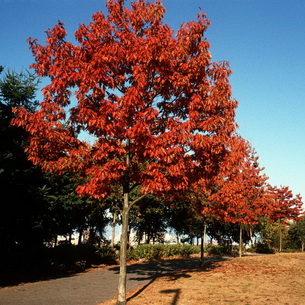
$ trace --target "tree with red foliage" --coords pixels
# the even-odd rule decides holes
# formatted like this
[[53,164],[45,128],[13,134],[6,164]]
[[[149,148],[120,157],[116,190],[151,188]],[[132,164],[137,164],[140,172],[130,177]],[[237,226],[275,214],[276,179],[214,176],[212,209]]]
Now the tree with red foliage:
[[275,187],[269,186],[268,190],[274,202],[275,206],[272,214],[270,216],[271,221],[279,221],[279,229],[280,233],[279,236],[280,240],[279,245],[279,251],[282,252],[282,225],[287,223],[287,220],[298,220],[302,213],[302,208],[303,204],[301,194],[294,196],[291,190],[287,186]]
[[203,209],[201,213],[207,213],[215,215],[217,218],[227,222],[240,224],[240,249],[239,253],[241,257],[242,243],[242,230],[245,225],[250,225],[257,224],[259,217],[270,215],[272,213],[273,209],[272,201],[268,195],[266,181],[268,178],[261,172],[265,169],[259,167],[258,158],[256,153],[248,142],[241,138],[239,138],[241,147],[240,156],[244,157],[237,159],[241,162],[235,164],[227,175],[222,177],[220,176],[216,182],[216,191],[209,196],[209,201],[212,203]]
[[[202,12],[197,20],[183,24],[175,36],[170,27],[162,22],[165,10],[160,1],[148,3],[142,0],[131,3],[131,8],[125,7],[124,0],[108,0],[108,16],[98,11],[89,25],[82,24],[75,33],[76,45],[65,40],[66,32],[61,22],[47,32],[46,45],[41,45],[34,39],[29,39],[30,46],[36,61],[32,66],[40,77],[48,76],[52,82],[43,89],[44,98],[39,110],[32,114],[21,108],[15,109],[16,118],[12,124],[23,127],[30,133],[29,144],[26,151],[30,160],[47,171],[62,173],[67,171],[82,173],[88,181],[76,189],[80,195],[88,195],[98,198],[105,198],[121,187],[122,201],[122,224],[119,289],[118,304],[126,304],[126,252],[129,208],[148,194],[178,193],[188,189],[193,181],[217,174],[229,153],[226,142],[235,130],[235,109],[238,103],[231,98],[231,89],[228,79],[231,72],[226,62],[217,63],[211,62],[210,44],[203,36],[210,22]],[[84,140],[81,131],[94,140],[93,144]],[[140,194],[137,198],[130,200],[132,193]],[[76,103],[71,99],[74,93]]]

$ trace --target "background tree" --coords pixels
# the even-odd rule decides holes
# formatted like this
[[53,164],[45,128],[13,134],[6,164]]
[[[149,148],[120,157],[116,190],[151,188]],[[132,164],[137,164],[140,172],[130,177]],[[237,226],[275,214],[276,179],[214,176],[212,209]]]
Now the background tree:
[[236,137],[233,146],[233,151],[236,155],[235,159],[231,161],[232,166],[231,170],[221,173],[214,181],[211,185],[209,192],[208,201],[210,203],[202,208],[202,213],[213,215],[220,220],[227,222],[240,224],[240,242],[239,253],[241,256],[242,250],[243,227],[247,226],[257,224],[259,217],[270,214],[273,208],[272,203],[267,195],[265,182],[268,178],[261,173],[263,169],[259,168],[258,159],[255,154],[249,143],[240,137]]
[[303,216],[300,221],[296,221],[290,225],[288,233],[289,239],[292,243],[293,242],[297,244],[295,246],[299,248],[303,252],[304,252],[305,242],[305,217]]
[[278,221],[279,225],[279,251],[282,252],[282,235],[283,225],[287,224],[287,220],[297,220],[302,212],[302,207],[303,203],[302,198],[298,193],[295,197],[291,190],[286,186],[276,187],[269,186],[269,192],[274,200],[275,206],[271,215],[271,220]]
[[1,237],[0,241],[1,249],[5,249],[5,251],[13,251],[17,247],[21,247],[29,249],[33,247],[41,246],[43,239],[43,231],[41,225],[43,221],[43,216],[46,212],[46,206],[40,203],[42,196],[41,189],[43,186],[43,177],[41,170],[28,161],[24,151],[27,136],[27,132],[20,128],[9,125],[13,117],[12,108],[20,105],[24,106],[27,111],[31,112],[35,109],[37,104],[35,97],[37,88],[38,80],[34,75],[26,72],[11,72],[7,71],[0,81],[0,179],[0,190],[2,198],[1,202],[0,225]]
[[[240,224],[238,223],[233,223],[225,222],[221,220],[214,219],[214,220],[208,223],[207,228],[207,234],[212,238],[210,239],[216,240],[219,245],[223,246],[228,249],[232,247],[232,243],[234,242],[239,243],[240,241]],[[250,235],[248,231],[243,229],[242,234],[242,238],[245,243],[251,242],[250,241]]]
[[166,205],[159,199],[159,200],[155,198],[151,195],[149,195],[144,198],[137,205],[132,208],[131,215],[135,216],[131,218],[130,225],[130,229],[135,230],[136,234],[136,240],[139,244],[144,238],[144,242],[148,244],[151,242],[164,242],[165,235],[167,230],[167,225],[168,209]]
[[52,173],[46,173],[45,176],[47,177],[45,193],[45,197],[44,199],[47,203],[49,212],[46,218],[50,220],[48,226],[52,233],[54,239],[57,240],[58,235],[68,236],[70,245],[73,233],[79,232],[79,237],[78,244],[81,244],[81,239],[85,230],[89,230],[89,238],[88,243],[93,244],[99,243],[100,239],[104,239],[103,235],[106,225],[110,222],[106,215],[107,206],[100,200],[85,196],[80,197],[75,192],[76,187],[82,182],[77,176],[73,177],[67,174],[62,176],[58,176]]
[[26,146],[28,134],[24,129],[9,125],[14,116],[12,109],[20,104],[32,113],[36,108],[38,104],[35,97],[39,81],[36,76],[28,72],[14,72],[6,71],[0,81],[0,183],[0,190],[2,195],[0,221],[0,229],[1,233],[0,246],[2,250],[0,254],[0,268],[3,278],[12,278],[18,274],[31,274],[48,271],[54,262],[51,251],[48,247],[56,241],[58,235],[67,235],[71,241],[72,233],[81,232],[90,227],[100,236],[106,224],[104,206],[96,200],[86,196],[80,197],[76,195],[75,189],[79,182],[74,177],[66,175],[60,177],[52,173],[43,173],[39,167],[35,166],[28,160],[24,150]]
[[[108,17],[101,12],[94,14],[89,26],[82,24],[75,34],[78,43],[74,45],[65,40],[66,32],[62,23],[47,31],[46,46],[39,44],[33,39],[29,40],[36,62],[33,66],[39,76],[48,76],[52,82],[43,89],[44,99],[38,111],[32,114],[23,108],[16,108],[14,125],[24,127],[31,135],[27,152],[30,160],[47,171],[68,171],[81,172],[88,178],[88,182],[77,188],[78,194],[104,198],[115,191],[114,186],[122,185],[122,223],[120,273],[118,304],[126,304],[126,255],[129,209],[149,193],[158,195],[186,190],[193,179],[203,179],[216,173],[229,152],[225,143],[235,129],[234,119],[237,102],[232,99],[228,78],[231,72],[226,62],[218,63],[211,62],[210,46],[203,35],[210,23],[204,14],[199,14],[197,21],[183,24],[175,38],[170,27],[162,22],[165,10],[160,1],[148,3],[142,0],[131,3],[131,9],[125,8],[123,0],[108,0]],[[78,136],[82,129],[96,140],[93,144],[82,141]],[[140,186],[140,196],[130,203],[130,194]],[[73,90],[77,105],[69,104]]]
[[176,235],[176,239],[178,244],[181,243],[181,239],[186,235],[189,236],[194,234],[189,229],[196,216],[190,208],[190,203],[187,201],[178,201],[178,200],[171,203],[171,209],[172,209],[169,215],[169,220],[168,224],[171,231],[173,233]]
[[115,246],[116,226],[121,223],[120,215],[121,207],[122,195],[121,197],[122,190],[121,192],[120,187],[118,184],[117,189],[118,190],[104,200],[107,205],[108,211],[111,215],[112,220],[111,221],[111,226],[112,230],[111,235],[111,239],[110,246],[113,247]]

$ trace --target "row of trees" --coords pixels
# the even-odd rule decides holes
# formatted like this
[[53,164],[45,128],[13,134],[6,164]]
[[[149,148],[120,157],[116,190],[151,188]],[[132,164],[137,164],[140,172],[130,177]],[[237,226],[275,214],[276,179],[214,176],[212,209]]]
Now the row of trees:
[[[120,213],[122,225],[120,248],[120,271],[118,304],[126,304],[126,253],[130,213],[155,202],[161,203],[178,212],[183,201],[188,215],[198,218],[204,231],[215,218],[228,223],[240,223],[240,238],[244,226],[256,225],[261,217],[266,217],[271,221],[297,218],[301,211],[301,196],[294,196],[288,188],[270,186],[258,163],[258,158],[248,142],[237,134],[235,119],[236,102],[232,97],[229,83],[230,69],[227,62],[216,63],[211,60],[210,45],[204,36],[210,23],[203,12],[198,15],[197,20],[183,24],[176,34],[162,21],[165,9],[160,1],[150,2],[139,0],[131,4],[131,8],[127,8],[123,0],[108,0],[107,5],[108,15],[98,12],[94,14],[89,25],[82,24],[75,33],[76,45],[65,40],[66,32],[61,22],[47,32],[46,45],[41,45],[34,39],[28,40],[36,62],[32,66],[39,77],[49,77],[51,83],[42,89],[43,99],[38,108],[28,107],[23,98],[15,104],[12,130],[23,130],[23,141],[27,137],[25,150],[28,160],[45,172],[68,176],[77,184],[76,191],[80,197],[79,204],[92,200],[96,206],[110,201],[111,211]],[[139,235],[147,233],[136,219],[133,226],[138,226]],[[67,191],[60,189],[60,195],[67,196]],[[49,191],[41,187],[40,192]]]
[[[1,227],[2,237],[0,241],[3,249],[12,249],[17,246],[26,249],[33,247],[40,248],[44,243],[54,241],[58,235],[65,235],[71,238],[72,232],[79,232],[81,237],[83,231],[89,229],[91,238],[89,242],[94,242],[96,236],[101,236],[106,225],[110,223],[115,217],[115,222],[119,222],[120,201],[119,193],[102,201],[87,196],[79,197],[75,192],[76,187],[82,183],[81,178],[66,174],[61,176],[50,173],[45,173],[28,161],[24,149],[27,139],[27,133],[22,129],[9,125],[13,117],[13,108],[22,105],[31,112],[37,110],[38,102],[34,99],[38,86],[38,78],[27,72],[18,73],[7,71],[0,82],[1,132],[1,160],[1,191],[3,195],[1,219]],[[169,227],[173,229],[177,235],[201,236],[201,221],[196,214],[187,201],[176,201],[170,203],[173,209],[169,209],[169,206],[165,200],[157,199],[153,196],[147,196],[131,210],[130,229],[135,229],[138,242],[145,236],[146,242],[161,240]]]
[[[97,232],[101,232],[109,220],[105,216],[106,209],[111,209],[115,215],[119,212],[119,196],[113,196],[105,201],[101,201],[87,197],[78,197],[73,190],[81,183],[80,179],[71,179],[71,176],[66,175],[62,177],[51,174],[46,174],[28,162],[22,148],[26,140],[26,135],[23,130],[10,126],[10,122],[13,116],[12,111],[13,107],[22,104],[33,111],[35,107],[34,99],[37,83],[34,75],[21,73],[7,73],[1,84],[2,129],[1,136],[3,140],[1,173],[2,183],[4,198],[10,198],[11,204],[4,205],[9,212],[3,213],[3,237],[1,242],[7,244],[6,237],[10,236],[9,240],[13,245],[27,242],[31,244],[31,238],[37,246],[38,239],[41,244],[59,235],[71,235],[73,231],[77,231],[81,234],[85,229],[91,228],[92,236]],[[195,219],[196,211],[190,207],[189,202],[171,203],[174,207],[171,217],[165,203],[151,196],[143,199],[141,204],[134,209],[133,216],[130,227],[136,229],[138,241],[146,234],[147,243],[151,240],[160,239],[157,234],[164,233],[168,223],[165,219],[170,219],[170,227],[174,228],[178,234],[194,234],[187,226],[187,217]],[[252,197],[257,196],[262,196],[262,186],[267,177],[262,177],[261,182],[257,182],[258,176],[252,175],[256,181],[248,181],[246,170],[240,172],[231,180],[226,180],[226,188],[217,194],[225,197],[220,201],[223,206],[222,213],[227,213],[227,218],[231,217],[231,222],[238,222],[242,220],[244,224],[252,223],[243,217],[248,216],[238,211],[238,217],[233,216],[229,213],[236,213],[236,209],[228,213],[224,208],[232,210],[232,206],[226,201],[230,200],[236,204],[238,200],[232,196],[228,196],[230,191],[239,189],[228,183],[237,183],[244,191],[248,187],[256,187]],[[286,188],[276,190],[269,187],[268,192],[277,192],[281,198],[281,210],[272,210],[272,219],[279,219],[295,218],[298,214],[296,210],[292,209],[293,201],[289,202],[292,197],[291,191]],[[207,223],[211,210],[216,205],[204,200],[205,213],[203,222]],[[249,172],[249,162],[253,162],[253,172],[259,173],[257,158],[252,153],[251,160],[246,162]],[[253,217],[261,216],[253,210],[256,206],[248,201]],[[250,196],[244,196],[239,197],[245,201],[249,200]],[[245,203],[239,205],[244,209],[248,208]],[[268,205],[262,205],[265,210]],[[13,191],[18,188],[18,192]],[[261,215],[269,214],[265,212]]]

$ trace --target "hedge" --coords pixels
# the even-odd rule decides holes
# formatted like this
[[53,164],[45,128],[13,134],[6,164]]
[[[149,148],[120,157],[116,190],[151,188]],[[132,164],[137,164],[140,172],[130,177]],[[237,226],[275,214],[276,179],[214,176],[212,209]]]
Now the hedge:
[[142,244],[144,245],[139,245],[135,247],[128,250],[127,255],[128,259],[136,260],[145,259],[150,260],[154,260],[176,256],[188,257],[192,254],[200,253],[200,247],[192,245],[184,244],[176,244],[172,245],[160,244]]

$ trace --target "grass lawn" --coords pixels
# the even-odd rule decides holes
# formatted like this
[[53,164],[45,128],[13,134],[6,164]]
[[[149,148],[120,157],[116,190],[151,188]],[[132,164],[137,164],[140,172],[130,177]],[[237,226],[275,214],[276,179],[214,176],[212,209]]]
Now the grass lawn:
[[[143,305],[147,304],[162,305],[202,305],[209,304],[213,305],[228,304],[232,305],[241,304],[251,304],[260,305],[264,304],[289,305],[300,305],[305,304],[305,253],[298,253],[288,254],[280,253],[282,254],[248,256],[216,262],[207,263],[203,268],[176,272],[168,276],[159,277],[142,291],[133,291],[128,294],[128,305]],[[116,303],[115,299],[99,305],[112,305]]]

